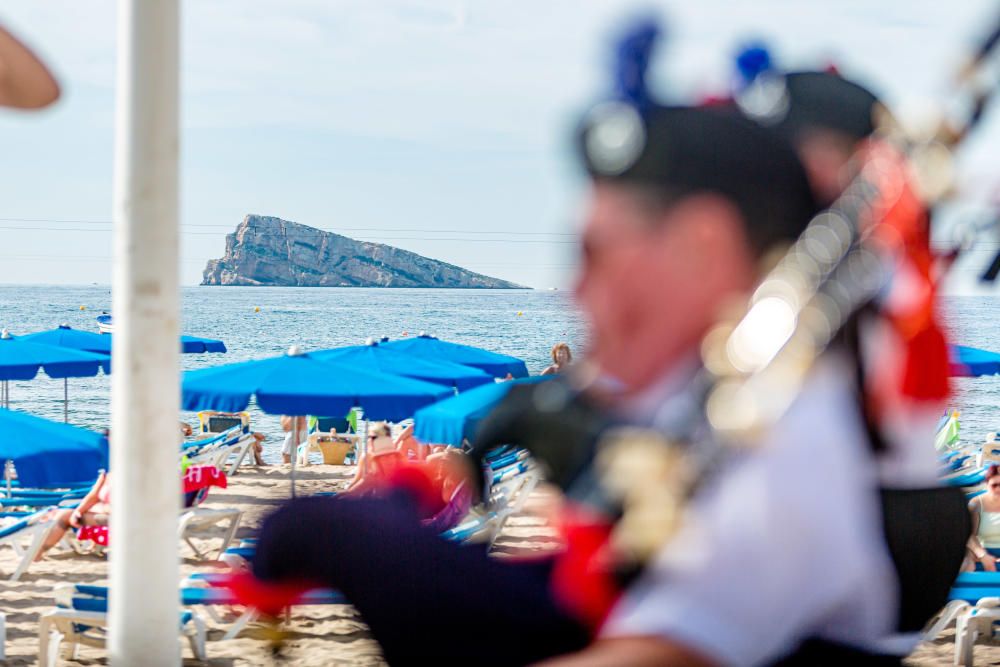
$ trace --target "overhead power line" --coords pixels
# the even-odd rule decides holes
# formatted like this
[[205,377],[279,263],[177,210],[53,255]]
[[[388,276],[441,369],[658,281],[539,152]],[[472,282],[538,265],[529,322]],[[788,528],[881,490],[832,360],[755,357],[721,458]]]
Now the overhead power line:
[[[113,258],[109,256],[87,255],[49,255],[27,254],[9,254],[0,256],[0,260],[60,261],[78,261],[111,262]],[[574,269],[574,265],[565,265],[510,263],[498,262],[486,263],[471,262],[460,268],[499,266],[529,269]],[[204,263],[214,258],[183,258],[179,261],[187,263]]]
[[[531,244],[574,244],[575,240],[563,239],[489,238],[469,238],[447,237],[421,236],[383,237],[358,236],[350,238],[354,240],[383,243],[389,241],[439,241],[481,243],[508,243]],[[26,227],[0,226],[0,230],[32,232],[62,232],[85,233],[101,233],[110,234],[114,230],[108,229],[100,229],[61,227]],[[219,236],[214,232],[182,231],[181,234],[192,235]]]

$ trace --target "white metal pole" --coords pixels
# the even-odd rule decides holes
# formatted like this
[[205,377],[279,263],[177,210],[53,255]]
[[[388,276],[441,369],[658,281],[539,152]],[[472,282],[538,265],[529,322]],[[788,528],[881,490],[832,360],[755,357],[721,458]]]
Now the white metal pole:
[[177,527],[180,504],[177,439],[179,409],[178,164],[179,140],[179,0],[119,0],[114,199],[113,345],[111,479],[114,508],[110,518],[114,545],[110,555],[109,657],[112,665],[179,666],[179,564]]
[[64,422],[68,424],[68,379],[64,377]]

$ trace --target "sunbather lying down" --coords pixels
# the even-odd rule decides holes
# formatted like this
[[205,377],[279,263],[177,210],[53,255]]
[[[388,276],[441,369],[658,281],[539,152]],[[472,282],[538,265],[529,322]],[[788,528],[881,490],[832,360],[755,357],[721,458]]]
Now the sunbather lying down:
[[110,472],[102,472],[88,494],[84,497],[76,508],[68,509],[54,510],[56,523],[50,531],[35,560],[41,560],[48,550],[60,542],[70,528],[79,528],[85,526],[108,526],[110,507]]
[[382,447],[370,447],[368,466],[359,464],[359,468],[369,470],[349,487],[345,493],[353,496],[382,495],[396,487],[404,487],[418,496],[418,514],[425,525],[433,527],[439,532],[453,527],[469,512],[473,503],[473,495],[470,485],[466,483],[467,465],[464,454],[454,449],[432,454],[423,460],[407,460],[405,452],[392,448],[391,443]]
[[436,445],[423,443],[417,440],[414,435],[414,425],[410,424],[398,434],[394,441],[397,451],[401,452],[407,460],[425,460],[429,455],[446,451],[450,449],[448,446]]
[[391,428],[386,422],[373,424],[369,427],[367,446],[360,451],[354,477],[348,485],[347,491],[354,492],[359,492],[372,488],[379,478],[383,478],[401,460],[397,455],[396,445],[391,436]]
[[[78,530],[77,539],[81,541],[93,541],[97,546],[109,547],[110,491],[111,487],[110,472],[102,472],[90,490],[76,508],[53,509],[52,517],[55,522],[40,550],[36,560],[40,560],[49,549],[58,544],[70,529]],[[212,465],[193,465],[184,470],[181,479],[183,492],[181,505],[186,509],[194,507],[202,502],[211,487],[226,488],[227,481],[225,472]]]
[[409,425],[393,439],[388,423],[378,423],[372,425],[369,435],[367,450],[361,453],[355,475],[346,490],[358,492],[370,489],[376,484],[385,479],[388,474],[402,464],[425,461],[434,455],[446,452],[450,448],[443,446],[427,445],[418,441],[413,435],[413,425]]

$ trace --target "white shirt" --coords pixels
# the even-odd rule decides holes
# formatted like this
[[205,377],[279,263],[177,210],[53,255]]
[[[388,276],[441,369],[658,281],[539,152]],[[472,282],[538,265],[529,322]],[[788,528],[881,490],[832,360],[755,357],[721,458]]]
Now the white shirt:
[[852,397],[850,365],[829,357],[820,361],[787,413],[769,433],[762,447],[726,466],[694,497],[683,527],[620,600],[601,632],[604,637],[656,635],[682,643],[725,665],[754,665],[773,661],[788,653],[806,638],[817,637],[864,647],[875,647],[895,629],[898,579],[883,539],[876,468]]
[[[281,453],[285,455],[291,455],[296,448],[307,442],[308,438],[305,439],[298,443],[295,442],[295,430],[286,432],[284,438]],[[300,431],[300,435],[308,436],[305,431]]]

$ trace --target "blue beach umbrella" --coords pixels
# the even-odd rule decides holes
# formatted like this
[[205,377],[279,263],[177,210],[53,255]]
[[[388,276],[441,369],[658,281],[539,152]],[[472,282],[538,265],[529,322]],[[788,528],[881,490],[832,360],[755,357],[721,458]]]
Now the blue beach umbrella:
[[184,374],[182,385],[182,403],[185,410],[215,410],[233,412],[245,410],[254,395],[261,410],[269,414],[303,415],[309,414],[330,415],[347,414],[353,407],[360,407],[368,418],[396,421],[410,417],[419,408],[451,395],[452,391],[444,386],[377,372],[351,364],[317,358],[316,353],[298,353],[293,349],[286,355],[189,371]]
[[108,468],[108,443],[104,436],[89,430],[6,409],[0,409],[0,460],[11,460],[15,465],[21,486],[36,488],[70,486],[94,481],[100,470]]
[[3,404],[8,407],[10,399],[8,380],[32,380],[41,369],[51,378],[64,380],[64,421],[68,421],[68,377],[94,377],[103,369],[105,373],[110,372],[110,359],[108,355],[46,344],[14,337],[4,330],[0,336],[0,378],[3,382]]
[[0,337],[0,380],[32,380],[41,369],[51,378],[61,379],[73,377],[89,377],[96,376],[100,370],[109,371],[111,358],[107,355],[29,341],[7,335]]
[[[333,415],[346,414],[353,408],[360,407],[368,418],[396,421],[412,416],[416,410],[452,394],[452,390],[444,386],[377,372],[345,363],[319,359],[313,354],[300,353],[294,346],[287,354],[260,360],[237,363],[186,372],[182,382],[182,405],[185,410],[216,410],[234,412],[245,410],[254,396],[262,412],[273,414],[298,415]],[[293,451],[292,462],[292,495],[295,495],[295,456]]]
[[476,388],[421,409],[414,414],[414,437],[421,442],[437,445],[461,446],[464,440],[473,440],[480,421],[502,400],[514,385],[542,382],[554,378],[556,375],[538,376],[507,382],[502,382]]
[[73,329],[67,325],[62,325],[54,329],[17,336],[18,340],[45,344],[98,353],[111,355],[111,340],[110,336],[82,330]]
[[442,360],[473,367],[484,371],[495,377],[506,377],[508,373],[515,378],[527,377],[528,373],[525,363],[516,357],[496,353],[470,346],[444,341],[431,336],[421,335],[415,337],[390,341],[382,345],[415,356],[435,360]]
[[[110,355],[112,351],[112,335],[74,329],[67,324],[63,324],[54,329],[28,334],[16,337],[17,341],[37,343],[56,346],[63,348]],[[181,335],[181,353],[227,352],[223,342],[219,340]],[[68,383],[64,382],[64,420],[68,422]],[[110,373],[110,359],[104,367],[105,373]]]
[[993,352],[970,347],[954,345],[950,347],[950,371],[952,376],[971,377],[1000,374],[1000,354]]
[[195,353],[226,353],[227,349],[223,341],[219,340],[187,335],[181,335],[181,351],[186,354]]
[[[18,340],[45,344],[98,353],[111,354],[112,348],[112,335],[74,329],[64,324],[54,329],[18,336]],[[182,335],[180,339],[182,353],[227,352],[226,347],[221,340]]]
[[317,358],[342,362],[380,372],[448,386],[453,386],[462,391],[483,385],[493,383],[493,377],[485,372],[473,367],[442,360],[434,360],[416,356],[380,344],[358,345],[319,351],[311,354]]

